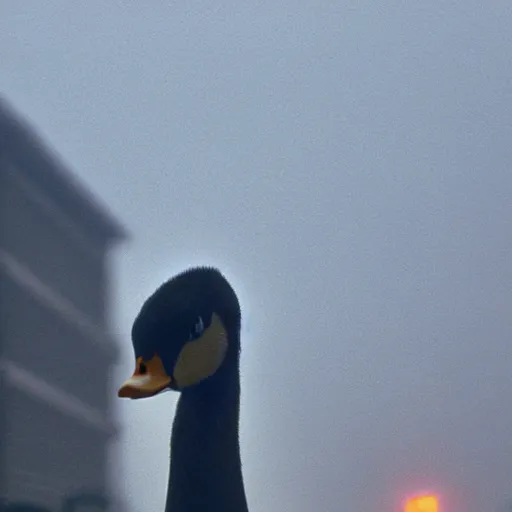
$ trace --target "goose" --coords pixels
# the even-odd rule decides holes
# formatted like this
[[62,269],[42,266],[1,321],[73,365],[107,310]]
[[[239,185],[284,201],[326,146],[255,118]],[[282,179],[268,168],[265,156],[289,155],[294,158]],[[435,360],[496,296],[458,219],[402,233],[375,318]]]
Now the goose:
[[170,445],[171,455],[165,512],[248,512],[241,462],[239,441],[240,375],[239,371],[241,315],[239,302],[235,291],[218,269],[209,267],[194,267],[177,274],[159,287],[143,304],[132,326],[132,341],[135,360],[135,370],[132,376],[122,384],[118,392],[118,397],[133,399],[149,398],[168,390],[180,392],[173,422]]

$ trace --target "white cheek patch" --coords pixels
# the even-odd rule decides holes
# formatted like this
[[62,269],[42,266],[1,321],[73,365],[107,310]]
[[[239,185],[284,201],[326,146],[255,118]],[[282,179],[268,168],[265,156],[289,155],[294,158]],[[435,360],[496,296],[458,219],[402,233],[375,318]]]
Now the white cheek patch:
[[199,339],[187,343],[182,349],[177,360],[174,370],[174,377],[179,388],[182,388],[196,384],[214,374],[221,365],[227,352],[228,344],[227,336],[220,320],[214,313],[212,317],[212,322],[210,326]]

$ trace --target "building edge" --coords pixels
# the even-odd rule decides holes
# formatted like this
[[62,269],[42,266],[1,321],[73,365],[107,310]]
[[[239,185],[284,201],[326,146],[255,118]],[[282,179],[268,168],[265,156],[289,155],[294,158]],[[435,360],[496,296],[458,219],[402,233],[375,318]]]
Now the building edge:
[[99,233],[103,242],[109,244],[118,244],[130,240],[130,235],[124,226],[118,222],[108,208],[100,203],[96,195],[91,192],[69,169],[59,154],[30,125],[27,119],[16,111],[6,99],[0,96],[0,153],[17,166],[18,170],[26,174],[29,179],[48,194],[54,202],[61,205],[88,233],[93,238],[97,238]]

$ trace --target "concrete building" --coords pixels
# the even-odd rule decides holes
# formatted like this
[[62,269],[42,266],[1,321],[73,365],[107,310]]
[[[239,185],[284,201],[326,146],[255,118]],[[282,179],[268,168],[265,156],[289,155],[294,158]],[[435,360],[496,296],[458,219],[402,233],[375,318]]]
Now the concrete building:
[[109,328],[109,249],[124,239],[125,231],[72,177],[57,157],[41,141],[25,122],[16,116],[5,101],[0,100],[0,495],[3,500],[20,500],[36,502],[56,510],[65,495],[82,490],[108,493],[107,460],[109,446],[117,430],[111,411],[111,400],[108,385],[111,368],[117,357],[117,346]]

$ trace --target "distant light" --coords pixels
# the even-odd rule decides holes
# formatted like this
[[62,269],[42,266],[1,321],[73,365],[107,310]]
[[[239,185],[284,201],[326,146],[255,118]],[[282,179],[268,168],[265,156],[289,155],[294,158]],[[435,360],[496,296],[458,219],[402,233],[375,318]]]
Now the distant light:
[[417,496],[410,499],[406,501],[404,512],[439,512],[439,506],[437,497],[433,495],[420,495],[422,496]]

